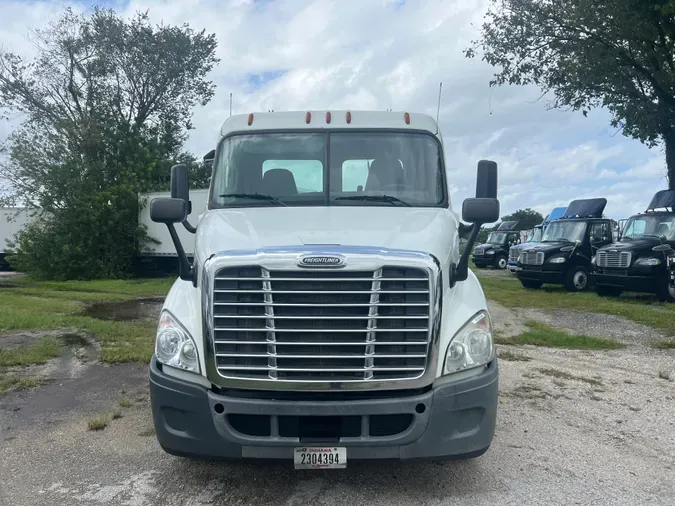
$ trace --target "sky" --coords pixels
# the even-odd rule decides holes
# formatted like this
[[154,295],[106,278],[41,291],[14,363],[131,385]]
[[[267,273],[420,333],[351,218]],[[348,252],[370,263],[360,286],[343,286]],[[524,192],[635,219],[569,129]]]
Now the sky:
[[[476,164],[481,159],[495,160],[499,167],[499,194],[502,216],[527,206],[544,214],[577,198],[607,197],[606,215],[619,220],[645,209],[655,191],[666,187],[664,154],[659,147],[650,149],[609,126],[609,114],[604,110],[593,111],[587,117],[571,111],[548,110],[539,90],[532,87],[488,87],[494,69],[479,59],[466,59],[462,52],[478,34],[488,0],[123,0],[62,2],[57,0],[0,0],[0,48],[31,58],[34,48],[26,41],[30,29],[42,27],[59,16],[66,4],[84,12],[95,3],[113,8],[125,15],[147,10],[153,22],[173,25],[188,22],[192,28],[217,34],[217,56],[222,60],[209,76],[217,86],[216,95],[207,106],[194,109],[193,129],[186,147],[200,157],[214,147],[220,127],[229,114],[229,94],[233,93],[233,113],[274,110],[385,109],[426,113],[436,117],[439,83],[443,82],[439,124],[443,136],[453,207],[460,211],[462,201],[475,192]],[[0,124],[0,139],[4,139],[21,117]]]

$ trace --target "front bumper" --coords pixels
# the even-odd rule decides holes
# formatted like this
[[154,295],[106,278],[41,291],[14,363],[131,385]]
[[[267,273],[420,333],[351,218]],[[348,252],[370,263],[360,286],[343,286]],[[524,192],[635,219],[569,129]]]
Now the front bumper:
[[663,280],[668,278],[661,272],[659,276],[653,275],[654,276],[636,275],[628,271],[624,271],[620,273],[613,273],[603,272],[595,270],[593,274],[595,281],[598,286],[602,286],[617,287],[627,291],[643,293],[658,293],[658,291],[663,285]]
[[475,265],[481,266],[485,266],[494,264],[496,256],[494,255],[478,255],[480,256],[473,255],[472,260]]
[[[278,399],[282,394],[263,396],[254,392],[238,391],[225,395],[203,386],[168,376],[153,356],[150,366],[150,396],[157,439],[164,450],[171,454],[212,459],[229,459],[252,458],[292,460],[294,447],[312,445],[320,446],[333,445],[347,447],[347,459],[391,459],[436,458],[458,459],[477,456],[487,451],[493,439],[498,401],[498,366],[496,357],[480,375],[436,386],[426,391],[412,393],[373,393],[369,398],[336,400]],[[317,437],[289,435],[300,427],[311,429],[312,423],[351,425],[357,432],[347,437]],[[396,420],[399,432],[383,435],[382,428],[390,421]],[[399,422],[404,419],[409,420],[407,426]],[[372,429],[376,424],[378,433],[374,435]]]
[[544,270],[541,266],[533,268],[525,265],[519,265],[516,270],[516,274],[519,280],[526,280],[541,281],[542,283],[553,284],[559,284],[561,285],[565,283],[565,273],[562,267],[558,270],[550,270],[548,266],[546,266],[547,270]]

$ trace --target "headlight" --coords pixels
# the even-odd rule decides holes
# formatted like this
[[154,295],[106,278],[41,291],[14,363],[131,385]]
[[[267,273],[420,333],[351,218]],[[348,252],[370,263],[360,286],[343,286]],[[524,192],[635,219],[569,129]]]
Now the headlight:
[[163,311],[160,317],[156,335],[155,354],[160,362],[167,365],[197,373],[200,373],[199,360],[196,344],[185,328],[167,311]]
[[485,252],[485,254],[490,255],[494,255],[495,253],[495,251],[493,250],[489,250]]
[[487,364],[492,359],[493,353],[493,339],[490,319],[487,311],[481,311],[469,320],[455,335],[447,349],[443,373],[449,374]]
[[592,256],[591,263],[592,265],[596,265],[596,256],[594,256],[596,255]]
[[636,260],[635,264],[637,265],[648,266],[654,266],[662,264],[662,260],[658,258],[641,258],[637,260]]
[[556,264],[560,264],[565,262],[566,261],[566,257],[561,256],[557,256],[550,259],[549,258],[549,263]]

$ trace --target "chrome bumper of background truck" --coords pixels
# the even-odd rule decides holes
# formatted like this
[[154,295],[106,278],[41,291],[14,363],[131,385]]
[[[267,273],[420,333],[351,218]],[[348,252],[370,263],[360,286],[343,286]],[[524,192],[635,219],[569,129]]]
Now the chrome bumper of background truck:
[[[229,395],[221,394],[205,387],[168,376],[153,357],[150,367],[150,391],[153,417],[157,438],[163,449],[171,454],[212,459],[264,458],[292,460],[294,447],[331,444],[347,447],[348,459],[464,458],[478,456],[487,450],[493,438],[498,400],[498,367],[496,358],[479,376],[439,385],[424,391],[387,393],[374,391],[371,398],[331,400],[308,400],[261,398],[258,391],[253,398],[240,390]],[[353,434],[330,442],[293,436],[299,420],[341,420],[349,418]],[[387,425],[392,433],[391,422],[396,419],[399,431],[395,434],[379,435],[383,429],[375,427]],[[239,428],[257,435],[246,434],[234,429],[232,421],[238,418],[242,424]]]

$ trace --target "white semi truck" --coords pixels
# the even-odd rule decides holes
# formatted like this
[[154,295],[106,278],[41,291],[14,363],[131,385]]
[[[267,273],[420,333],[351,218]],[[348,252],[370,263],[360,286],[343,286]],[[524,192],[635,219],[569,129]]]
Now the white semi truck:
[[[497,165],[489,161],[479,161],[476,196],[463,202],[462,219],[474,225],[464,255],[459,255],[459,215],[451,209],[441,133],[435,121],[427,115],[388,111],[305,111],[234,115],[224,122],[213,162],[213,174],[205,210],[195,220],[188,218],[190,203],[186,166],[173,166],[171,197],[151,200],[151,220],[165,225],[179,256],[179,272],[161,311],[149,376],[153,418],[159,444],[170,454],[206,458],[289,459],[297,468],[342,468],[354,459],[471,458],[486,453],[493,439],[498,401],[498,366],[487,302],[479,281],[468,268],[468,257],[481,225],[498,221]],[[194,231],[194,259],[189,263],[178,227]]]
[[7,253],[9,252],[8,243],[13,241],[15,234],[19,232],[28,222],[29,218],[29,214],[25,208],[15,207],[4,207],[0,209],[0,269],[9,267],[5,259]]

